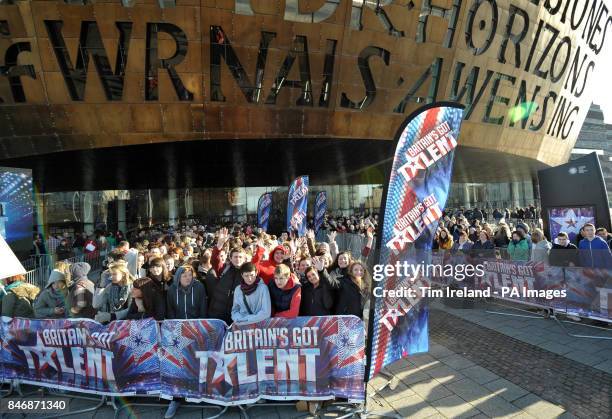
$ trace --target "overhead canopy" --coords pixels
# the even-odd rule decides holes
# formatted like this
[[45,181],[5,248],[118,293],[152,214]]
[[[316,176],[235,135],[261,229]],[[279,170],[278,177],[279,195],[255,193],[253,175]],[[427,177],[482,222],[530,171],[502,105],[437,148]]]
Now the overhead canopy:
[[[2,161],[0,164],[33,169],[38,192],[132,189],[149,189],[287,185],[301,173],[309,173],[313,185],[336,184],[380,184],[384,182],[386,166],[394,154],[392,141],[319,139],[249,140],[221,140],[189,141],[116,147],[55,153]],[[455,160],[453,182],[505,182],[531,179],[537,170],[546,167],[543,163],[528,158],[471,147],[462,147],[460,139]],[[66,170],[70,171],[70,176],[65,176]]]

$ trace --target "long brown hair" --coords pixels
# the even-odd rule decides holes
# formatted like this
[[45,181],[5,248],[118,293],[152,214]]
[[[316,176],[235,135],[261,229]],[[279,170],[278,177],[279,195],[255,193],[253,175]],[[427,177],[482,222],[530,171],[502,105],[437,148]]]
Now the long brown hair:
[[145,277],[134,280],[133,287],[140,290],[142,294],[142,298],[145,311],[147,315],[153,317],[154,311],[154,302],[156,290],[156,287],[152,279]]
[[[363,298],[367,298],[369,294],[370,290],[370,279],[369,272],[365,264],[359,260],[354,260],[348,265],[347,272],[348,276],[353,282],[359,286]],[[352,273],[353,269],[357,265],[362,267],[364,273],[359,284],[355,283],[355,278]]]
[[152,258],[149,262],[149,266],[147,271],[147,275],[150,275],[150,269],[155,266],[158,266],[162,268],[162,272],[161,277],[163,282],[168,282],[171,278],[170,273],[169,273],[165,262],[163,258],[161,257],[154,257],[156,258]]

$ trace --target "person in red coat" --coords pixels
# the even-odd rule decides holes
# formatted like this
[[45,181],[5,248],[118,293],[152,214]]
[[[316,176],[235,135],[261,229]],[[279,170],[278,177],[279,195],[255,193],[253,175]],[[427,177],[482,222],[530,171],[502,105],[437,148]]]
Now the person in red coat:
[[268,260],[262,260],[265,252],[265,249],[261,243],[258,243],[257,250],[251,261],[256,267],[259,275],[267,286],[269,285],[276,275],[274,273],[277,266],[283,263],[283,262],[288,256],[285,249],[281,244],[273,249]]

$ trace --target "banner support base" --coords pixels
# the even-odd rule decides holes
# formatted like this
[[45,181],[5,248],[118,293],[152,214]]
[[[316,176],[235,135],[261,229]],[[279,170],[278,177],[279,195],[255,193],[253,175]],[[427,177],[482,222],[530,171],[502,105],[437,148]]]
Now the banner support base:
[[565,327],[563,323],[567,323],[576,325],[580,326],[593,328],[610,332],[612,332],[612,330],[610,329],[598,326],[583,324],[571,321],[565,320],[560,320],[558,317],[554,316],[553,317],[565,333],[569,336],[579,338],[585,338],[607,340],[612,340],[612,336],[606,336],[584,335],[570,333],[570,331]]

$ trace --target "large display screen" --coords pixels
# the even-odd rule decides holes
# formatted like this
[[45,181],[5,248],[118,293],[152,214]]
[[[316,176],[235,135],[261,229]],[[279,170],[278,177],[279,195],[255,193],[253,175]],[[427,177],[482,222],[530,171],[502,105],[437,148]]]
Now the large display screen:
[[27,169],[0,167],[0,235],[2,235],[13,251],[20,259],[28,255],[32,247],[33,217],[33,196],[32,171]]
[[574,242],[582,226],[588,223],[595,224],[595,206],[586,206],[584,207],[564,207],[548,208],[548,219],[550,228],[551,238],[554,239],[560,231],[568,234],[570,241]]

